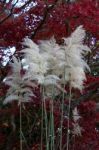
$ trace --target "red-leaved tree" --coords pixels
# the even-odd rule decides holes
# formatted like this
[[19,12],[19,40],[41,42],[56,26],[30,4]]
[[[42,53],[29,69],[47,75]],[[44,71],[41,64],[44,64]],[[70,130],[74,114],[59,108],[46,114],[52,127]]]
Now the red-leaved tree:
[[[72,89],[73,95],[72,97],[73,99],[71,103],[70,126],[71,131],[73,127],[72,111],[76,106],[81,117],[79,120],[79,124],[82,128],[82,132],[81,136],[75,135],[74,137],[70,132],[69,150],[99,150],[99,105],[98,101],[99,93],[99,41],[98,43],[99,37],[99,0],[74,0],[76,1],[68,0],[50,0],[46,1],[40,0],[8,0],[1,0],[0,3],[0,123],[0,150],[20,150],[19,125],[19,108],[16,102],[11,103],[6,106],[3,105],[3,101],[10,86],[5,85],[3,81],[7,75],[12,73],[12,70],[9,64],[12,60],[12,55],[14,55],[18,58],[22,59],[23,57],[20,52],[23,47],[22,42],[25,37],[28,37],[37,43],[39,43],[39,40],[49,40],[53,35],[59,45],[63,43],[63,37],[68,37],[79,25],[83,25],[83,26],[86,31],[86,37],[84,42],[90,47],[91,51],[85,58],[93,72],[87,74],[87,80],[84,84],[85,87],[83,93],[80,93],[79,91]],[[41,117],[42,107],[42,97],[41,92],[39,87],[33,90],[36,96],[31,103],[24,104],[23,108],[22,113],[23,139],[23,150],[39,150],[41,146],[41,129],[42,121]],[[59,149],[59,133],[61,114],[61,109],[60,105],[61,103],[62,97],[56,97],[53,105],[54,107],[53,113],[54,117],[55,147],[53,150],[66,150],[66,143],[67,123],[68,125],[67,119],[65,115],[68,105],[68,93],[64,100],[64,115],[63,124],[62,131],[63,129],[62,142],[62,149]],[[50,119],[50,109],[52,104],[51,99],[47,99],[45,104],[48,117]],[[44,137],[42,145],[42,150],[47,150],[45,142],[45,135]],[[68,85],[66,86],[66,91],[69,92]],[[13,54],[11,49],[15,49],[14,50]]]

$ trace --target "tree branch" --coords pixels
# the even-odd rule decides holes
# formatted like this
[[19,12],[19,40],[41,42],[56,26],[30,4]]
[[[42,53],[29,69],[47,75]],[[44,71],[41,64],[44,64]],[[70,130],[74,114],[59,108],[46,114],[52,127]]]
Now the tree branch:
[[28,5],[34,0],[30,0],[28,1],[24,4],[24,5],[20,7],[21,10],[25,8],[27,4]]
[[71,103],[71,108],[73,109],[78,106],[81,102],[85,102],[89,100],[87,99],[91,100],[90,99],[94,94],[98,94],[98,90],[99,84],[98,87],[97,87],[93,90],[92,90],[85,95],[81,96],[80,97],[79,99],[75,100],[74,99]]
[[11,17],[13,13],[13,10],[15,6],[18,2],[18,0],[16,2],[12,7],[10,11],[10,14],[0,21],[0,25],[4,23],[7,19]]
[[58,1],[59,0],[55,0],[55,2],[49,7],[50,6],[46,6],[46,8],[44,12],[43,18],[34,32],[31,36],[31,38],[34,38],[37,33],[41,28],[46,20],[47,17],[49,13],[55,6]]

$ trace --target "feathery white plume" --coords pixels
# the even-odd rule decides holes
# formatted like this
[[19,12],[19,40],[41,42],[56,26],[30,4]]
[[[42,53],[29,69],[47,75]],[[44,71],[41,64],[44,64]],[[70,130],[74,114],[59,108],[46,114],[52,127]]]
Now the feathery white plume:
[[[56,41],[53,36],[50,40],[42,41],[40,41],[39,47],[39,51],[38,49],[37,52],[35,47],[37,47],[38,48],[36,45],[37,44],[32,44],[32,41],[30,39],[26,39],[24,42],[24,45],[26,45],[29,47],[24,49],[20,52],[24,52],[25,56],[26,63],[29,65],[28,72],[29,75],[31,75],[31,79],[35,81],[37,81],[38,84],[45,86],[47,92],[50,91],[49,89],[54,85],[56,86],[60,80],[58,75],[53,72],[57,69],[59,69],[59,64],[60,58],[63,59],[62,57],[65,56],[60,53],[59,48],[60,48],[58,44],[56,44]],[[49,95],[47,93],[45,94]],[[31,44],[32,46],[29,45]]]
[[65,78],[66,81],[70,82],[70,86],[74,88],[79,89],[81,92],[83,89],[83,83],[86,79],[85,74],[82,68],[80,67],[75,67],[71,66],[73,67],[69,67],[66,69]]
[[39,46],[30,39],[27,37],[26,37],[22,43],[24,45],[30,48],[31,49],[35,49],[33,50],[39,51]]
[[13,55],[12,60],[13,58],[13,63],[10,62],[10,65],[12,69],[13,73],[20,74],[21,67],[21,63],[20,60],[19,60],[15,57]]
[[41,40],[39,44],[39,45],[41,52],[48,52],[50,54],[54,55],[56,51],[60,49],[58,44],[57,44],[55,39],[53,35],[52,39],[51,37],[50,40]]
[[81,136],[81,131],[83,130],[82,127],[80,127],[78,123],[74,123],[73,126],[73,134],[79,136]]
[[78,112],[77,107],[75,107],[72,112],[73,114],[73,118],[74,122],[77,122],[81,117]]
[[[46,85],[50,84],[54,83],[52,84],[56,83],[56,78],[60,79],[54,75],[54,77],[52,80],[53,75],[51,73],[51,77],[50,74],[47,73],[50,71],[51,71],[51,63],[53,58],[54,60],[54,56],[53,56],[49,53],[52,53],[53,49],[51,45],[51,43],[56,44],[54,43],[54,39],[51,41],[42,41],[42,44],[39,45],[39,50],[37,50],[37,52],[35,47],[38,47],[35,45],[37,44],[32,44],[32,42],[29,38],[27,41],[26,39],[24,44],[28,46],[28,48],[21,50],[23,51],[20,51],[25,53],[25,57],[26,61],[29,66],[29,74],[31,74],[33,80],[35,80],[40,84]],[[34,47],[29,46],[30,42],[33,46],[34,45]]]
[[10,86],[7,92],[6,97],[3,103],[6,104],[11,102],[15,100],[17,100],[20,105],[20,102],[29,102],[31,100],[31,96],[35,96],[34,95],[32,91],[30,87],[29,89],[29,85],[31,88],[31,86],[33,87],[36,85],[30,81],[27,77],[27,74],[21,75],[21,71],[22,67],[21,61],[20,61],[15,57],[13,57],[13,63],[10,63],[12,67],[13,72],[12,75],[6,77],[4,81],[5,83],[6,84]]
[[26,62],[29,66],[29,70],[28,70],[31,74],[32,72],[32,76],[34,73],[34,75],[38,74],[42,76],[42,75],[46,73],[47,69],[47,62],[46,62],[44,57],[40,54],[39,46],[30,39],[29,38],[25,38],[23,44],[24,45],[28,47],[20,51],[23,52],[25,55],[25,57],[24,57],[26,61]]
[[63,50],[61,49],[60,48],[60,47],[56,42],[55,38],[53,36],[50,40],[40,41],[40,42],[39,46],[42,54],[45,55],[45,53],[49,53],[48,54],[49,57],[47,57],[47,61],[49,66],[49,72],[53,75],[59,76],[62,72],[62,68],[61,67],[64,63],[65,58],[65,54]]
[[66,38],[62,38],[64,39],[66,44],[68,45],[75,44],[82,44],[86,34],[85,35],[85,30],[84,30],[82,25],[80,25],[80,26],[76,28],[76,30],[72,33],[70,37]]
[[83,130],[82,127],[81,128],[78,122],[81,117],[78,112],[77,108],[78,107],[74,108],[73,113],[73,121],[74,119],[73,128],[73,134],[79,136],[81,136],[81,131]]
[[79,89],[81,92],[83,88],[83,81],[86,80],[85,71],[85,69],[90,70],[89,66],[87,64],[84,59],[84,54],[85,56],[86,52],[88,52],[91,50],[87,47],[88,46],[83,44],[84,41],[83,41],[85,37],[85,31],[82,26],[79,26],[71,35],[70,37],[66,38],[64,38],[64,46],[60,47],[65,51],[65,81],[69,81],[72,87]]

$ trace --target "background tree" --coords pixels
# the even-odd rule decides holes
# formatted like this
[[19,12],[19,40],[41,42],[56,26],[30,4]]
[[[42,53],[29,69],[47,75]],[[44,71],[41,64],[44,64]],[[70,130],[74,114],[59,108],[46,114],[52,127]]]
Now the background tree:
[[[2,104],[2,102],[5,97],[8,87],[4,85],[3,80],[6,76],[8,72],[11,73],[11,69],[8,62],[12,61],[12,55],[22,58],[22,55],[19,55],[18,51],[20,51],[23,47],[21,43],[26,36],[30,38],[37,43],[40,40],[50,39],[53,35],[59,44],[63,43],[62,37],[67,37],[79,25],[83,25],[87,33],[85,43],[88,44],[92,52],[86,56],[86,59],[91,68],[91,73],[87,75],[88,80],[85,84],[85,88],[84,95],[80,95],[79,91],[74,91],[74,100],[72,103],[73,108],[77,106],[82,117],[79,124],[82,124],[84,129],[83,136],[79,138],[80,137],[75,137],[75,150],[99,150],[99,141],[98,143],[99,135],[99,112],[97,112],[98,108],[99,86],[99,67],[99,32],[98,34],[99,26],[99,4],[98,0],[81,0],[76,0],[74,1],[70,0],[66,1],[62,0],[50,0],[46,1],[40,0],[1,0],[0,3],[0,104],[0,114],[1,118],[0,133],[0,149],[8,150],[19,149],[19,140],[18,136],[19,132],[18,130],[19,126],[19,122],[18,118],[19,114],[19,109],[15,103],[5,107]],[[40,144],[40,140],[41,110],[41,101],[39,89],[34,92],[36,92],[37,97],[32,104],[33,105],[29,104],[23,112],[23,124],[24,128],[23,131],[27,142],[24,142],[24,150],[32,149],[34,150],[39,149]],[[54,113],[55,115],[55,129],[58,129],[59,119],[60,110],[58,108],[60,104],[59,102],[55,101],[55,106],[57,106]],[[64,131],[65,133],[66,121],[64,118]],[[49,101],[47,101],[47,105],[49,111]],[[64,144],[65,135],[63,137],[63,146]],[[73,141],[71,139],[71,143],[74,143],[74,138]]]

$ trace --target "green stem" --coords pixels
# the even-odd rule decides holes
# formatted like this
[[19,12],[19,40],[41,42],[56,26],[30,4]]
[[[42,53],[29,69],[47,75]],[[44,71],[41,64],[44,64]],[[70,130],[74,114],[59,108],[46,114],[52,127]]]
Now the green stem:
[[49,150],[49,147],[48,144],[49,146],[48,141],[48,130],[47,125],[48,127],[47,115],[46,108],[45,99],[44,101],[44,108],[45,118],[45,122],[46,134],[46,144],[47,150]]
[[52,97],[51,102],[50,115],[50,124],[51,122],[50,129],[50,134],[51,136],[50,135],[51,139],[51,150],[52,150],[56,149],[54,147],[54,102],[53,104],[54,98],[54,86],[53,84],[52,91]]
[[[63,92],[62,100],[61,109],[62,109],[61,116],[61,121],[60,134],[60,150],[62,150],[62,133],[63,121],[64,108],[64,101],[65,93]],[[64,87],[65,89],[65,84]]]
[[74,136],[74,141],[73,146],[73,150],[75,149],[75,134]]
[[64,117],[63,119],[64,109],[64,104],[65,92],[64,93],[65,85],[65,67],[64,70],[64,79],[63,92],[62,98],[61,111],[61,121],[60,134],[60,150],[62,150],[62,136],[63,132],[62,134],[63,121]]
[[53,100],[50,101],[52,101],[51,104],[50,119],[50,124],[51,122],[50,128],[51,142],[51,150],[54,150],[54,122],[53,109]]
[[22,147],[22,133],[21,135],[22,131],[22,105],[20,101],[20,150],[24,149]]
[[70,84],[69,91],[69,95],[70,93],[69,98],[69,103],[68,112],[68,116],[67,129],[67,150],[69,150],[69,135],[70,129],[69,131],[70,125],[69,127],[70,121],[69,122],[70,118],[70,113],[71,101],[71,86]]
[[46,150],[49,150],[48,135],[48,126],[47,128],[48,124],[47,115],[46,106],[45,99],[44,95],[45,97],[44,93],[45,91],[44,90],[44,86],[42,89],[43,100],[44,104],[44,109],[45,119],[45,123],[46,135]]
[[27,150],[29,150],[30,149],[28,145],[25,137],[22,131],[21,132],[21,136],[22,136],[24,141],[27,148]]
[[[45,117],[43,116],[43,112],[44,110],[43,110],[43,98],[42,98],[42,116],[41,116],[42,117],[42,122],[41,122],[41,150],[42,150],[42,146],[43,146],[43,117]],[[42,90],[41,91],[42,92]],[[43,97],[43,96],[42,97]]]

